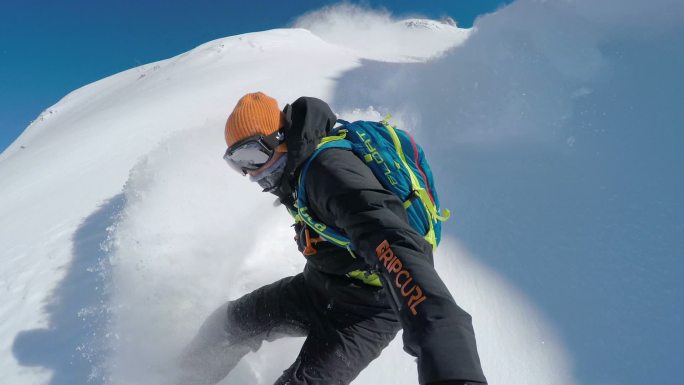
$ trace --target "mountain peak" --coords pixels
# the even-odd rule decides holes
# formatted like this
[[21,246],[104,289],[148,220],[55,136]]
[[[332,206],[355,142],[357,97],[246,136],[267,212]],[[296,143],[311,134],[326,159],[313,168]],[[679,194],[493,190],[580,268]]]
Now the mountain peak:
[[452,17],[446,17],[438,21],[437,20],[423,19],[406,19],[399,22],[401,24],[410,29],[425,29],[435,31],[441,31],[449,29],[458,29],[457,24]]

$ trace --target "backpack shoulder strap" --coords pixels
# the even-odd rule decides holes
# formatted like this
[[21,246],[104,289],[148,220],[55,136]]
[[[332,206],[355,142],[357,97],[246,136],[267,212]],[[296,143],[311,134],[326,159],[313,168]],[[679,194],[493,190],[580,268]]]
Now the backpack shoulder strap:
[[345,248],[353,255],[350,239],[340,232],[316,220],[310,213],[308,206],[308,200],[306,194],[305,183],[307,174],[312,161],[325,150],[333,148],[351,149],[351,144],[348,140],[344,140],[347,132],[340,132],[334,135],[323,138],[317,149],[307,160],[303,166],[298,178],[297,186],[296,213],[295,220],[300,220],[304,222],[326,240],[338,246]]

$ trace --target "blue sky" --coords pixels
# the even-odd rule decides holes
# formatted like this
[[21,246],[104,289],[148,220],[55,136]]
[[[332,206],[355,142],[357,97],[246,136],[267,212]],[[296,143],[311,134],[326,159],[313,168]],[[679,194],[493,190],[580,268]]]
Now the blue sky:
[[[294,2],[264,0],[238,1],[198,0],[191,2],[152,0],[75,0],[67,1],[33,0],[9,0],[0,4],[0,152],[9,146],[33,119],[68,93],[84,85],[129,68],[174,56],[213,39],[242,33],[287,26],[297,17],[307,12],[338,1],[302,0]],[[384,8],[396,15],[421,15],[436,19],[446,15],[453,17],[462,26],[470,26],[478,15],[492,11],[513,0],[471,0],[425,1],[405,0],[350,1],[373,8]]]

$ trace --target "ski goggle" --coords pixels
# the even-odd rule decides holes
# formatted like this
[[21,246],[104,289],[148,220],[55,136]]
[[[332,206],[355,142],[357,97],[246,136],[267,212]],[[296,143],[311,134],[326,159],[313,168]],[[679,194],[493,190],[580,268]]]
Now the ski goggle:
[[279,130],[267,136],[255,136],[247,138],[235,143],[227,149],[223,157],[230,167],[241,174],[245,175],[250,171],[257,170],[265,164],[272,158],[276,148],[280,143],[282,139],[282,134]]

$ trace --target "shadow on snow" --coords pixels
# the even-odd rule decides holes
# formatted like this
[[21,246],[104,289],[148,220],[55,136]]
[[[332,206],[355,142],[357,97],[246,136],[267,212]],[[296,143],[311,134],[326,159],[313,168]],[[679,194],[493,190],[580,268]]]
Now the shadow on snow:
[[83,221],[73,235],[73,257],[65,276],[46,301],[45,310],[48,316],[49,324],[48,328],[21,331],[15,338],[12,349],[15,357],[21,366],[42,367],[51,370],[53,374],[48,385],[101,384],[106,382],[106,373],[102,370],[107,351],[107,327],[109,320],[109,291],[111,266],[101,246],[107,237],[107,228],[114,222],[117,212],[123,207],[124,197],[122,193],[106,201],[94,212]]

